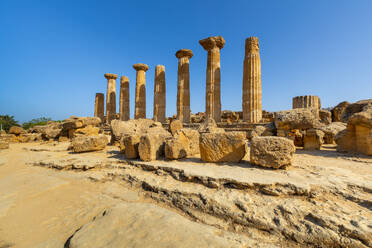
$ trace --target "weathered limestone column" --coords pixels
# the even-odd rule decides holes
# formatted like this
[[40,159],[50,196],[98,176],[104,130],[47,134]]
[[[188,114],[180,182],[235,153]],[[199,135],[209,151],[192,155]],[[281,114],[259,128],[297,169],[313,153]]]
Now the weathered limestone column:
[[189,60],[193,55],[192,50],[188,49],[182,49],[177,51],[175,55],[178,59],[178,69],[177,92],[177,119],[185,123],[190,123],[190,85],[189,64]]
[[145,72],[149,69],[148,65],[140,63],[136,64],[134,64],[133,67],[137,72],[136,73],[136,81],[135,102],[135,119],[144,118],[146,118],[146,81]]
[[248,37],[245,42],[245,55],[243,69],[243,97],[242,101],[243,117],[243,121],[251,123],[259,123],[262,119],[262,101],[261,78],[261,66],[259,50],[259,42],[257,37]]
[[299,96],[293,97],[292,101],[292,105],[293,109],[298,108],[315,108],[319,109],[321,108],[321,104],[320,99],[318,96],[307,95],[305,96]]
[[207,65],[206,82],[206,118],[213,118],[216,122],[220,122],[221,118],[221,105],[220,82],[220,49],[224,48],[225,41],[222,36],[217,36],[213,37],[210,37],[199,41],[203,48],[208,51]]
[[120,93],[119,108],[119,112],[120,120],[122,121],[126,121],[130,119],[130,114],[129,95],[129,81],[128,77],[124,76],[123,75],[120,79]]
[[104,74],[104,75],[107,80],[107,86],[106,105],[106,123],[109,124],[112,122],[110,121],[116,118],[116,80],[118,76],[117,74],[108,73]]
[[95,105],[94,116],[100,118],[103,123],[104,121],[104,94],[102,93],[96,93],[95,100]]
[[161,123],[165,122],[166,114],[166,100],[165,73],[165,66],[163,65],[157,65],[155,68],[155,75],[154,96],[154,100],[153,119],[154,121],[163,122]]

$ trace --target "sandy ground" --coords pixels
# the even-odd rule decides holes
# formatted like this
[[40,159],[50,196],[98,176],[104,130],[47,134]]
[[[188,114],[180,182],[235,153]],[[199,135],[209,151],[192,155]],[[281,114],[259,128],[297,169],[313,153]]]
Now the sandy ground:
[[[321,219],[352,229],[355,221],[359,235],[346,235],[347,242],[353,247],[371,247],[372,221],[372,158],[336,153],[332,147],[312,152],[298,150],[295,156],[293,169],[276,171],[258,168],[246,162],[235,164],[203,164],[196,158],[179,161],[160,161],[152,162],[126,161],[116,147],[108,147],[105,151],[81,154],[70,154],[67,150],[68,143],[38,145],[30,144],[11,144],[10,149],[0,151],[0,247],[216,247],[302,247],[301,242],[311,242],[291,229],[294,224],[284,217],[280,228],[265,219],[275,218],[273,209],[292,208],[293,218],[301,218],[313,222],[318,209],[325,209],[319,215]],[[336,239],[341,235],[328,224],[321,225],[317,223],[313,228],[327,237],[310,245]],[[287,242],[286,233],[299,236]],[[309,223],[299,221],[297,229],[303,224],[308,230]],[[202,206],[196,201],[195,196],[202,198]],[[289,204],[287,197],[293,197]],[[208,206],[209,202],[213,202],[213,206]]]

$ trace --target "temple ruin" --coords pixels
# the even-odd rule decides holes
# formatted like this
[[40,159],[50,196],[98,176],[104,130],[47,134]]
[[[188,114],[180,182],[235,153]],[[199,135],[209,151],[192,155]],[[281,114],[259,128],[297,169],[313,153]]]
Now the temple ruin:
[[243,121],[250,123],[257,123],[261,121],[262,117],[262,105],[261,76],[261,66],[259,50],[259,42],[257,37],[248,37],[245,42],[245,54],[243,70],[243,97],[242,101],[243,117]]
[[[225,41],[222,36],[214,36],[200,40],[199,43],[207,52],[206,87],[205,103],[206,107],[205,112],[202,116],[191,116],[190,101],[190,79],[189,62],[193,55],[192,49],[180,49],[175,54],[178,60],[177,89],[177,114],[174,118],[189,126],[195,123],[199,123],[204,119],[213,118],[218,124],[223,126],[235,124],[234,129],[251,128],[253,125],[264,122],[267,118],[263,118],[262,103],[261,76],[261,66],[259,50],[259,41],[257,37],[248,37],[245,42],[245,52],[243,70],[243,76],[242,113],[229,111],[234,114],[234,118],[223,114],[221,111],[221,85],[220,50],[224,47]],[[97,94],[96,98],[95,115],[105,120],[106,124],[110,124],[111,120],[118,118],[123,121],[130,120],[129,85],[129,78],[123,75],[120,79],[120,90],[119,115],[116,117],[116,95],[115,86],[116,74],[108,73],[105,76],[107,80],[106,116],[103,116],[104,109],[97,103],[103,96]],[[160,122],[164,124],[170,121],[166,118],[166,100],[165,65],[157,65],[155,68],[153,110],[153,120]],[[145,64],[140,63],[132,65],[136,72],[135,106],[134,119],[146,118],[146,72],[150,67]],[[320,100],[315,96],[293,97],[293,108],[314,106],[316,104],[320,109]]]
[[320,99],[318,96],[308,95],[304,96],[299,96],[293,97],[292,102],[292,107],[293,109],[298,108],[315,108],[319,109],[321,108],[321,104]]
[[220,84],[221,80],[220,75],[220,50],[224,47],[225,41],[222,36],[217,36],[213,37],[209,37],[205,39],[199,41],[200,45],[208,52],[207,62],[206,81],[206,114],[207,118],[213,118],[216,122],[220,122],[221,118],[221,101]]
[[118,76],[117,74],[107,73],[103,75],[107,80],[107,86],[106,105],[106,121],[109,125],[110,121],[116,118],[116,80]]
[[130,114],[129,91],[129,81],[128,77],[124,76],[123,75],[120,79],[120,91],[119,110],[119,119],[123,121],[126,121],[130,119]]
[[190,49],[182,49],[177,51],[175,55],[178,59],[178,68],[177,91],[177,119],[184,123],[190,123],[190,85],[189,64],[189,60],[194,55]]
[[98,117],[102,120],[100,121],[104,121],[104,94],[102,93],[96,93],[95,100],[95,105],[94,116],[96,117]]
[[163,122],[161,123],[165,122],[166,116],[166,96],[165,75],[165,66],[163,65],[157,65],[155,68],[155,75],[154,96],[154,102],[153,117],[154,121]]
[[135,109],[135,119],[144,118],[146,118],[146,76],[145,74],[149,67],[145,64],[139,63],[133,65],[133,67],[136,71],[136,78]]

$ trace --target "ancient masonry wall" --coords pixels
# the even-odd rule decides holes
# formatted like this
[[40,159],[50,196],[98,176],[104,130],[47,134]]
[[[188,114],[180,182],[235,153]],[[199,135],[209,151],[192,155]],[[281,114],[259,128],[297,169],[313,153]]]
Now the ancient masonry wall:
[[292,104],[293,109],[298,108],[315,108],[319,109],[321,108],[321,104],[320,99],[318,96],[307,95],[305,96],[299,96],[293,97]]

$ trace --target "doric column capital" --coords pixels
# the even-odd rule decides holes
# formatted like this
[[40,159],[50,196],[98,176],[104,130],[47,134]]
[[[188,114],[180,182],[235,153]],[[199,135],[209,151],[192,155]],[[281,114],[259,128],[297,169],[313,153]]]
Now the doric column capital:
[[258,52],[259,50],[259,42],[258,37],[250,37],[246,39],[245,44],[245,51],[249,53],[254,52]]
[[136,71],[140,71],[142,70],[146,72],[149,68],[148,65],[141,63],[136,63],[138,64],[134,64],[133,67]]
[[120,78],[120,82],[124,82],[129,81],[129,78],[126,76],[121,76]]
[[181,49],[177,51],[175,55],[178,59],[185,57],[191,58],[193,57],[193,53],[192,50],[188,49]]
[[104,75],[104,76],[107,80],[112,79],[116,80],[118,76],[119,75],[111,73],[107,73],[105,74]]
[[213,49],[214,48],[219,47],[217,48],[222,49],[224,47],[225,41],[223,37],[221,36],[215,36],[213,37],[209,37],[205,39],[203,39],[199,41],[200,45],[206,50],[208,51]]

